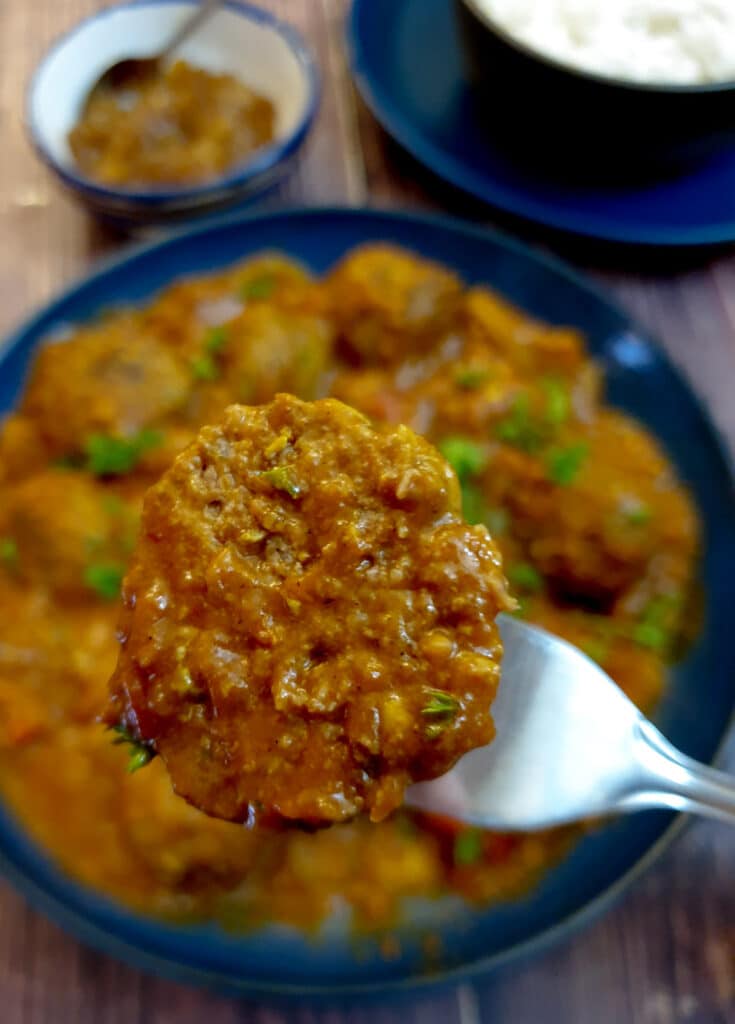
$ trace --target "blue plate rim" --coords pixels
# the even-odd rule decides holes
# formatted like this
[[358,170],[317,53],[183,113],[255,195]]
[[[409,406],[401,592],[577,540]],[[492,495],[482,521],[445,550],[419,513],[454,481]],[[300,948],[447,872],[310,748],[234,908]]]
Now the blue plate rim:
[[553,204],[540,203],[530,196],[525,204],[492,179],[479,182],[477,174],[462,161],[437,146],[416,127],[411,119],[403,115],[390,96],[377,85],[367,62],[359,28],[359,20],[362,9],[371,0],[352,0],[344,31],[348,62],[359,94],[374,118],[393,139],[421,164],[441,179],[490,206],[519,218],[527,223],[540,224],[572,236],[643,247],[663,247],[671,249],[728,244],[735,240],[735,221],[716,227],[685,228],[673,232],[664,228],[648,227],[644,236],[632,230],[621,229],[613,218],[602,217],[595,227],[587,214],[559,213]]
[[[543,951],[578,932],[616,902],[651,867],[690,820],[686,814],[667,814],[671,822],[630,868],[588,902],[544,930],[497,953],[430,974],[362,983],[350,982],[337,985],[269,982],[226,977],[206,968],[196,968],[136,946],[94,922],[74,905],[80,902],[66,897],[66,893],[99,896],[95,891],[74,881],[54,865],[54,871],[65,879],[64,899],[46,890],[0,846],[0,870],[26,899],[75,937],[101,951],[117,957],[134,966],[175,980],[241,995],[251,994],[287,1000],[306,997],[337,1000],[360,996],[387,997],[401,993],[420,993],[482,976]],[[258,222],[295,219],[347,218],[367,222],[375,218],[438,229],[482,241],[489,241],[563,277],[616,312],[644,343],[654,348],[658,357],[679,379],[684,379],[662,347],[605,293],[605,289],[588,280],[555,256],[537,251],[501,231],[472,225],[451,216],[376,208],[331,205],[290,207],[280,211],[219,216],[148,242],[135,244],[96,264],[90,273],[81,275],[28,318],[0,344],[0,367],[16,348],[42,328],[52,309],[142,255],[150,255],[225,227],[257,228]],[[732,511],[735,516],[735,469],[719,430],[695,391],[686,385],[692,405],[707,425],[713,445],[730,486]],[[735,710],[723,727],[711,763],[719,763],[735,726]],[[36,843],[3,803],[0,816],[11,818],[19,835],[45,858],[45,848]],[[148,922],[142,915],[131,915],[135,921]],[[111,903],[102,895],[101,902]]]
[[160,6],[183,2],[195,6],[194,0],[124,0],[79,20],[52,40],[37,63],[25,89],[24,126],[28,140],[39,159],[69,188],[99,204],[111,203],[123,213],[125,205],[139,207],[151,212],[167,207],[179,209],[190,207],[194,210],[202,204],[224,198],[227,194],[241,190],[294,155],[303,143],[313,123],[321,101],[322,85],[316,62],[304,39],[295,27],[277,17],[269,11],[243,0],[224,0],[223,6],[246,20],[267,26],[281,36],[294,54],[304,73],[308,89],[308,100],[301,119],[288,136],[263,148],[238,168],[209,182],[177,189],[163,187],[139,190],[108,187],[97,183],[58,162],[49,152],[43,142],[32,114],[32,98],[40,75],[49,58],[82,28],[124,9]]

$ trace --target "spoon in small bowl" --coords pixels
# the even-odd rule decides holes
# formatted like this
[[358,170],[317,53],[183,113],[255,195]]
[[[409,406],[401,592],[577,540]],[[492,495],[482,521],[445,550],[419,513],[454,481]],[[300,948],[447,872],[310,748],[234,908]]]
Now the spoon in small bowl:
[[406,793],[407,806],[445,815],[479,826],[506,831],[532,831],[605,815],[654,808],[694,812],[735,825],[735,779],[692,760],[674,748],[597,664],[563,639],[504,614],[498,620],[504,646],[503,677],[492,711],[498,733],[493,742],[464,756],[447,775],[411,786]]
[[86,107],[94,95],[101,92],[120,91],[131,88],[157,72],[177,49],[223,4],[224,0],[202,0],[191,15],[178,27],[172,37],[159,53],[151,57],[135,57],[125,58],[114,63],[99,77],[88,93],[85,105]]

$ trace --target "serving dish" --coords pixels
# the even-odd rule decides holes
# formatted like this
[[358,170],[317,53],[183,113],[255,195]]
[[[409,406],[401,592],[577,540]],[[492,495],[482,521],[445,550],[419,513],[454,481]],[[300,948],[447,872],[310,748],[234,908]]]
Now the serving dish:
[[[645,246],[694,246],[726,243],[735,239],[735,193],[731,187],[735,170],[735,143],[675,173],[634,173],[637,159],[633,146],[625,148],[598,183],[554,173],[547,146],[537,145],[533,159],[511,158],[508,147],[497,142],[486,125],[487,109],[478,99],[467,75],[453,0],[407,0],[397,5],[388,0],[354,0],[347,28],[353,74],[362,97],[383,127],[414,157],[438,177],[489,204],[524,219],[584,237]],[[499,101],[514,109],[516,91],[505,81]],[[585,115],[584,128],[575,117],[569,121],[581,139],[591,118]],[[556,129],[560,118],[555,115],[552,126]],[[556,148],[555,134],[549,144]]]
[[[696,499],[706,534],[702,576],[708,598],[703,627],[695,646],[676,668],[656,721],[675,744],[699,760],[711,760],[723,738],[733,706],[732,681],[735,655],[728,642],[728,610],[724,601],[735,544],[731,478],[715,434],[689,389],[659,350],[628,319],[570,271],[499,236],[437,218],[363,211],[311,210],[212,223],[138,250],[106,265],[43,310],[11,338],[2,360],[0,399],[3,410],[12,406],[34,351],[44,337],[114,304],[142,301],[179,275],[217,269],[265,248],[280,250],[322,273],[348,249],[365,241],[390,241],[436,259],[455,269],[467,282],[486,282],[534,315],[556,323],[568,322],[584,330],[591,348],[606,370],[609,400],[641,419],[663,444]],[[564,933],[610,901],[661,850],[677,829],[672,815],[651,813],[615,823],[590,834],[533,890],[519,900],[478,912],[456,903],[415,907],[412,924],[430,927],[441,936],[443,952],[438,962],[426,962],[417,930],[407,929],[397,959],[385,959],[369,941],[348,942],[336,921],[314,940],[280,927],[237,936],[212,927],[175,928],[126,911],[70,881],[38,850],[5,809],[0,815],[0,852],[7,875],[40,907],[85,940],[148,969],[233,992],[331,996],[392,990],[454,979],[504,963]]]
[[274,142],[254,152],[251,158],[214,181],[196,185],[137,188],[110,187],[88,180],[75,167],[67,141],[68,132],[74,126],[87,93],[103,71],[120,58],[131,56],[131,41],[139,40],[134,56],[156,54],[191,10],[192,0],[137,0],[105,9],[78,24],[56,41],[41,61],[28,87],[26,113],[28,134],[38,154],[56,176],[91,211],[127,226],[171,223],[253,200],[286,175],[318,109],[319,79],[314,61],[296,30],[261,8],[230,0],[177,50],[177,57],[205,70],[230,73],[272,100],[277,110]]
[[669,85],[626,81],[578,69],[532,49],[497,24],[477,0],[453,0],[469,74],[483,101],[487,130],[498,133],[529,155],[543,153],[544,161],[577,171],[604,169],[608,180],[616,174],[627,179],[646,167],[663,174],[717,154],[722,148],[735,147],[735,81],[694,85]]

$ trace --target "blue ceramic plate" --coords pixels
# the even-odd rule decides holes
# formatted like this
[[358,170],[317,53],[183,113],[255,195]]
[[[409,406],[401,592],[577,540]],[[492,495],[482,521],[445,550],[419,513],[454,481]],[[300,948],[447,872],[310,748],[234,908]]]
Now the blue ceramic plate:
[[[698,760],[711,761],[723,738],[734,703],[735,654],[728,594],[735,557],[735,522],[731,478],[714,432],[692,393],[660,350],[605,298],[558,263],[534,255],[509,239],[444,219],[364,211],[310,210],[212,223],[134,251],[101,268],[44,309],[14,336],[0,360],[0,410],[12,407],[35,349],[53,328],[85,320],[107,307],[146,300],[177,276],[215,270],[263,249],[280,249],[321,274],[349,248],[370,240],[386,240],[414,249],[455,269],[469,283],[487,283],[537,317],[579,327],[607,371],[609,400],[640,418],[659,437],[695,495],[705,527],[706,547],[701,573],[708,598],[704,627],[696,645],[675,671],[657,722],[674,743]],[[566,932],[606,904],[672,837],[676,820],[669,813],[651,812],[624,819],[589,836],[524,899],[485,910],[472,910],[458,902],[414,907],[400,957],[386,962],[371,943],[347,941],[337,925],[311,941],[283,927],[240,938],[212,928],[174,928],[130,913],[69,881],[31,842],[7,812],[0,811],[0,859],[7,874],[34,903],[80,937],[139,966],[229,991],[327,995],[405,988],[487,970]],[[420,928],[428,926],[441,934],[445,960],[430,972],[421,955]]]
[[[348,27],[353,70],[360,93],[384,128],[418,160],[440,177],[484,201],[513,214],[567,232],[624,243],[677,246],[725,243],[735,239],[735,145],[682,176],[665,180],[592,186],[557,183],[544,176],[544,152],[538,154],[538,170],[509,161],[482,127],[465,74],[451,0],[354,0]],[[635,160],[635,153],[622,153],[621,166]],[[498,102],[513,103],[511,94],[498,97]],[[576,113],[583,120],[584,96]]]

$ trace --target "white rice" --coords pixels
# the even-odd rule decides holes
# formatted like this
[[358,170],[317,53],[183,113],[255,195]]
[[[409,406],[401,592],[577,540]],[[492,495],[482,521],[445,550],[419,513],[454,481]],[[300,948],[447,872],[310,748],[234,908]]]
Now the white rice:
[[700,84],[735,80],[735,0],[474,0],[475,4],[511,35],[541,53],[574,67],[621,79],[660,84]]

